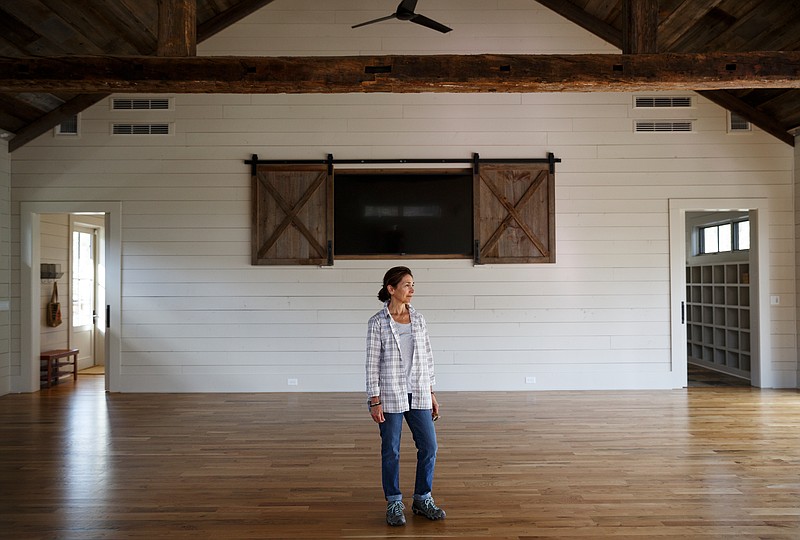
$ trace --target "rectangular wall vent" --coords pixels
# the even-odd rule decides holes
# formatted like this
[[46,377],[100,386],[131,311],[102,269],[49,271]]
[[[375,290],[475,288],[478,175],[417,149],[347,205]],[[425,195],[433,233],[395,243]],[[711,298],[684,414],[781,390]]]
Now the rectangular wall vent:
[[729,132],[747,132],[751,131],[751,126],[750,122],[743,117],[733,112],[729,112]]
[[143,123],[135,124],[125,123],[127,124],[115,123],[112,127],[112,133],[116,135],[168,135],[170,132],[168,123],[155,123],[149,124]]
[[635,131],[644,133],[647,132],[693,132],[693,121],[680,120],[682,121],[636,121],[635,126]]
[[170,102],[169,98],[114,98],[112,101],[112,110],[168,110],[170,107]]
[[692,107],[692,97],[688,96],[637,96],[635,99],[635,108],[688,108]]

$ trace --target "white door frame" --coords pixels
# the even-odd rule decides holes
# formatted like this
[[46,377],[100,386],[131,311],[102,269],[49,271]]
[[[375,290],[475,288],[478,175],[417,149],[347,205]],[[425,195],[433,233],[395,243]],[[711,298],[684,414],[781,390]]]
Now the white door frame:
[[686,293],[686,213],[697,211],[750,211],[751,253],[750,283],[757,285],[752,292],[751,325],[754,346],[751,352],[751,384],[756,387],[771,388],[777,383],[772,367],[771,340],[771,324],[769,302],[769,199],[669,199],[670,239],[671,338],[671,356],[673,377],[677,387],[685,386],[687,378],[686,326],[682,319],[682,309],[685,309]]
[[20,219],[21,339],[20,375],[12,380],[13,392],[34,392],[40,389],[40,331],[41,322],[40,299],[40,214],[55,214],[89,212],[106,214],[106,304],[110,307],[111,318],[107,321],[105,382],[107,391],[119,391],[121,366],[121,320],[121,216],[122,204],[118,201],[90,201],[86,202],[20,202]]

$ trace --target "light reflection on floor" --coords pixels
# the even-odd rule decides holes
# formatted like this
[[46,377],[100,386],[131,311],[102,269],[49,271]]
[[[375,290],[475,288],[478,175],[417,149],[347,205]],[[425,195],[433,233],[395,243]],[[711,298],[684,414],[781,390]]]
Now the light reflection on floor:
[[81,513],[64,512],[68,521],[70,515],[82,515],[81,521],[85,523],[87,510],[91,508],[97,511],[96,518],[100,519],[105,511],[106,494],[107,486],[112,485],[107,476],[114,473],[109,459],[112,451],[110,436],[110,423],[107,405],[107,395],[104,390],[104,378],[95,376],[79,377],[76,390],[72,399],[68,400],[68,407],[65,412],[68,416],[67,430],[64,434],[65,498],[69,504],[81,508]]

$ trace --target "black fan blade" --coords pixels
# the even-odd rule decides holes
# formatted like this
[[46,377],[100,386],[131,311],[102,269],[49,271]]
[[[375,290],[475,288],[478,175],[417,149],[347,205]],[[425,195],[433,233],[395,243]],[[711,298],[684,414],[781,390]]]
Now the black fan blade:
[[396,14],[391,15],[372,20],[355,25],[350,28],[356,28],[376,23],[396,18]]
[[404,10],[414,12],[416,8],[417,4],[417,0],[402,0],[398,7],[398,11]]
[[412,22],[440,32],[445,33],[450,32],[452,29],[440,23],[422,15],[417,14],[409,20]]

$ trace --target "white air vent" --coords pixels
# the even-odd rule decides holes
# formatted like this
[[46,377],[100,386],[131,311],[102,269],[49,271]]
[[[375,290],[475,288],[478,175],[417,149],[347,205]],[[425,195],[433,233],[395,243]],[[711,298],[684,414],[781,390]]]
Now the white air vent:
[[638,132],[693,132],[693,121],[681,120],[679,121],[636,121],[635,126],[635,131]]
[[635,108],[688,108],[692,107],[692,98],[689,96],[635,96]]
[[75,115],[61,122],[55,129],[55,134],[58,136],[77,136],[79,132],[78,127],[79,126],[78,119],[78,115]]
[[728,128],[729,132],[747,132],[751,131],[751,126],[750,122],[741,116],[733,112],[729,112],[729,121]]
[[168,123],[140,123],[136,124],[124,123],[126,124],[116,123],[112,125],[112,133],[115,135],[168,135],[170,131]]
[[170,98],[114,98],[112,101],[112,110],[169,110],[170,106]]

